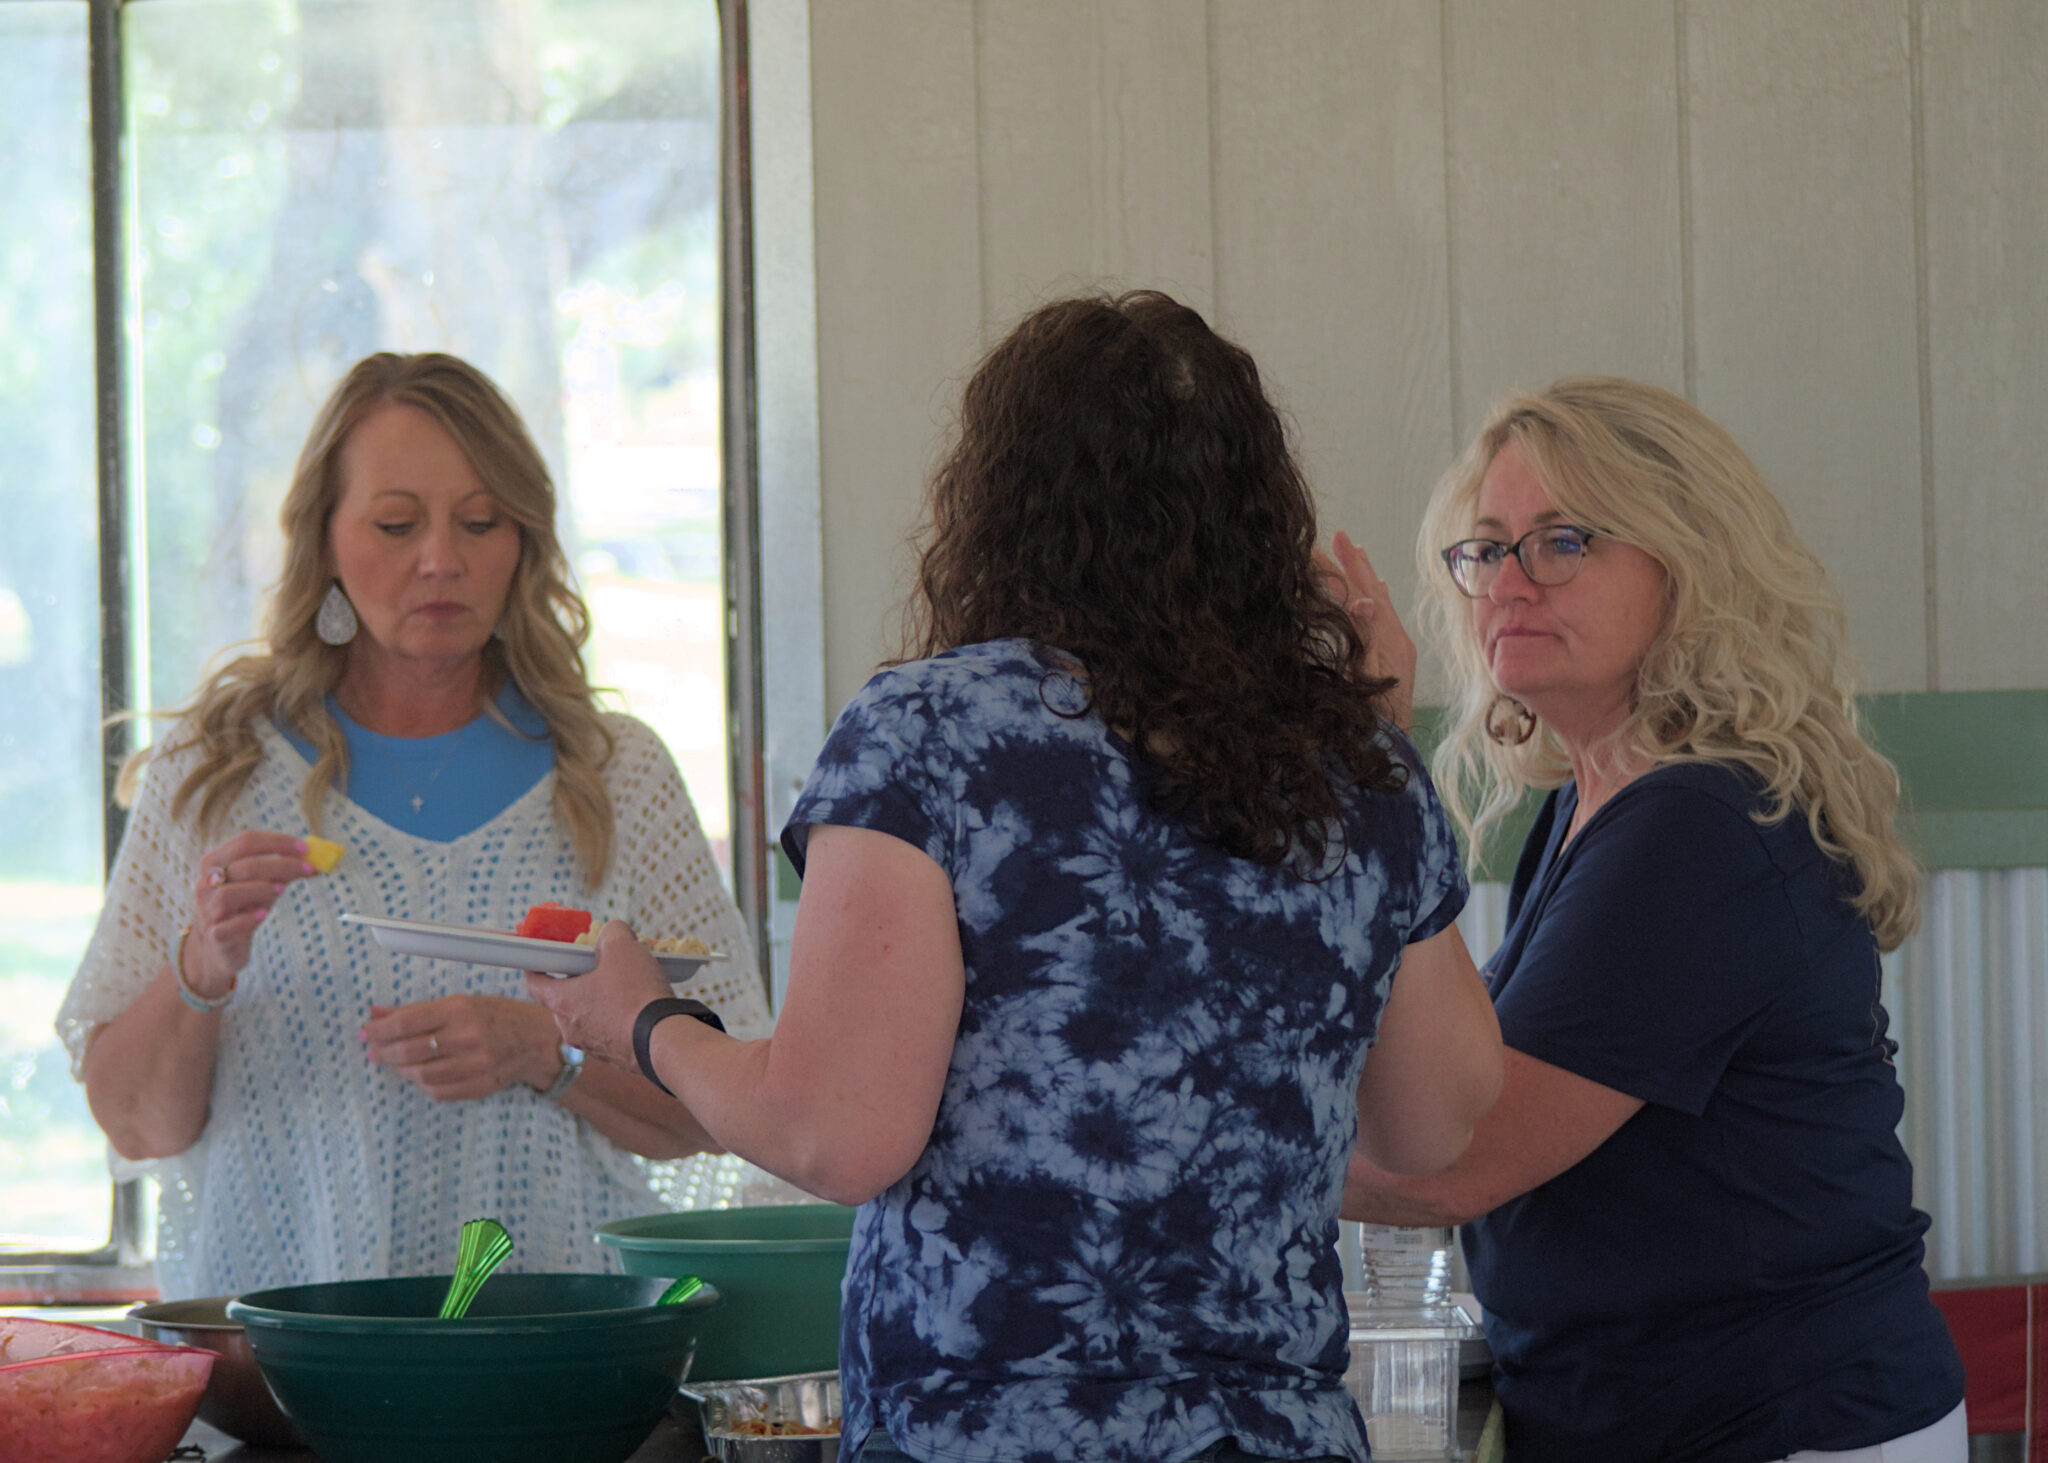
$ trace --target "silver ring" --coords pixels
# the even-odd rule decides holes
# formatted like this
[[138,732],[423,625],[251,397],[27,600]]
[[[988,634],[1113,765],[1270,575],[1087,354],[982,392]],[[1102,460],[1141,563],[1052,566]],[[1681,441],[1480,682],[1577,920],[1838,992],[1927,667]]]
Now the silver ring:
[[206,881],[209,887],[219,888],[228,880],[224,867],[215,866],[207,872]]

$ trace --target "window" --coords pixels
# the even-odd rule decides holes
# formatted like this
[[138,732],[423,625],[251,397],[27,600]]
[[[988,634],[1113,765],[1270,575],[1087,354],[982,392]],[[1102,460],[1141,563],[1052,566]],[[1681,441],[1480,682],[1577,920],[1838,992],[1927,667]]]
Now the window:
[[[49,1025],[97,910],[102,870],[101,679],[117,704],[149,712],[182,704],[218,652],[253,635],[280,557],[276,513],[313,410],[350,363],[373,350],[450,350],[479,364],[514,398],[556,475],[564,540],[595,618],[590,676],[667,740],[729,872],[734,835],[726,655],[733,627],[722,478],[721,45],[719,5],[601,0],[0,0],[0,462],[0,518],[17,528],[0,541],[0,965],[0,1243],[42,1256],[105,1247],[108,1185],[101,1141]],[[90,25],[110,13],[117,24],[124,169],[118,193],[123,488],[105,519],[96,510]]]
[[0,1232],[38,1250],[88,1250],[107,1241],[108,1187],[103,1146],[51,1031],[55,1009],[98,908],[101,873],[96,499],[95,492],[93,263],[86,6],[19,0],[0,7],[0,243],[0,500],[0,697],[0,978]]

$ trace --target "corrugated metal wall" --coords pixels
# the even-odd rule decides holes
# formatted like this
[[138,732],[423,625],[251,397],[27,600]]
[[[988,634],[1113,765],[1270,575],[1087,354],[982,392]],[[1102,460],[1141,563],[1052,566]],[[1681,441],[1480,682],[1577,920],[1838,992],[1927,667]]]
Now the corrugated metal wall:
[[2048,1267],[2048,1095],[2048,870],[2038,869],[1942,871],[1930,875],[1921,931],[1885,963],[1885,999],[1901,1049],[1898,1062],[1908,1095],[1903,1136],[1916,1164],[1916,1200],[1935,1220],[1929,1236],[1929,1273],[1942,1278],[2036,1272]]
[[[1903,1136],[1916,1168],[1916,1202],[1935,1220],[1928,1239],[1928,1270],[1937,1278],[2007,1275],[2048,1270],[2048,1012],[2048,869],[1940,871],[1928,876],[1923,924],[1915,938],[1884,961],[1884,998],[1900,1048],[1898,1065],[1908,1096]],[[1506,885],[1477,885],[1459,925],[1476,958],[1483,960],[1498,944],[1506,918]]]

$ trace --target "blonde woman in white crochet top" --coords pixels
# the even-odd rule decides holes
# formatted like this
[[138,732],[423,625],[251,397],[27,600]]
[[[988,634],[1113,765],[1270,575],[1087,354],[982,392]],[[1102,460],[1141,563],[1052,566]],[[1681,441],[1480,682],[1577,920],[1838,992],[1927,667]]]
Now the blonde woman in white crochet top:
[[[738,1033],[764,1035],[770,1024],[745,937],[678,773],[651,731],[629,718],[597,712],[580,668],[588,614],[568,585],[546,470],[512,407],[479,372],[452,357],[375,355],[357,364],[319,413],[283,508],[287,565],[270,610],[267,653],[240,658],[212,677],[148,766],[131,768],[133,811],[98,926],[57,1021],[93,1111],[123,1164],[161,1179],[157,1276],[165,1298],[229,1294],[275,1284],[447,1271],[460,1220],[492,1214],[513,1233],[515,1269],[587,1271],[608,1263],[591,1236],[598,1223],[660,1208],[644,1162],[702,1151],[709,1141],[681,1105],[636,1074],[594,1061],[581,1073],[516,971],[391,955],[338,917],[344,910],[509,930],[532,904],[553,900],[624,920],[646,935],[694,935],[732,955],[688,987]],[[308,861],[308,834],[339,841],[347,852],[331,874]]]

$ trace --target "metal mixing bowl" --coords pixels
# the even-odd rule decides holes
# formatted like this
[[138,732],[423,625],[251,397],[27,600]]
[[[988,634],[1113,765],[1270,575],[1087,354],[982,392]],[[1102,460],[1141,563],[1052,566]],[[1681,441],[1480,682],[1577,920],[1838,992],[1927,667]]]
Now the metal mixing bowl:
[[227,1296],[156,1303],[136,1307],[129,1312],[146,1338],[160,1342],[195,1347],[214,1353],[218,1357],[197,1415],[206,1424],[242,1442],[261,1447],[305,1447],[301,1433],[276,1404],[251,1351],[243,1326],[226,1317]]

